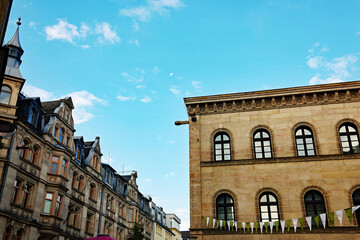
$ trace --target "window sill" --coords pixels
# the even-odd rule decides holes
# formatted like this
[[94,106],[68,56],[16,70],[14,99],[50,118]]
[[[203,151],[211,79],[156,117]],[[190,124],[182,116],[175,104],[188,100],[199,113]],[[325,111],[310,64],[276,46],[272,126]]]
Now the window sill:
[[39,170],[41,170],[41,167],[34,163],[29,160],[22,157],[20,157],[21,160],[34,167],[38,169]]
[[10,203],[10,205],[14,207],[19,208],[27,212],[32,213],[34,212],[34,210],[27,208],[22,205],[14,203]]
[[68,178],[67,178],[62,175],[55,173],[53,173],[49,172],[48,175],[52,176],[59,177],[64,180],[67,181],[68,181]]

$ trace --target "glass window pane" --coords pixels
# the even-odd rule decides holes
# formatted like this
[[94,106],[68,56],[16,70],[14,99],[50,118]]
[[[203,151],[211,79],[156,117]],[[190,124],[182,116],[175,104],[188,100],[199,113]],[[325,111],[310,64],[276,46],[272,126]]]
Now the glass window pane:
[[225,143],[223,146],[225,147],[223,148],[230,148],[230,144],[229,143]]
[[271,205],[270,207],[270,211],[273,212],[277,212],[277,205]]
[[221,155],[222,153],[222,151],[220,150],[216,150],[215,154],[216,152],[216,155]]
[[267,212],[268,210],[267,206],[261,206],[261,212]]
[[264,151],[266,152],[270,152],[271,150],[271,148],[269,147],[264,147]]
[[264,195],[260,198],[260,202],[267,202],[267,200],[266,195]]
[[276,202],[276,198],[273,196],[269,194],[269,201],[272,202]]
[[306,143],[313,143],[313,142],[312,138],[307,138],[305,139]]
[[218,209],[218,213],[221,214],[223,214],[225,212],[223,207],[219,207]]
[[305,151],[298,151],[298,156],[305,156]]
[[356,129],[351,126],[348,126],[349,133],[350,132],[356,132]]
[[230,155],[225,155],[224,158],[224,160],[231,160]]
[[57,163],[55,163],[53,162],[51,166],[51,173],[57,173]]
[[303,139],[296,139],[296,144],[304,144],[304,143]]
[[342,142],[342,146],[345,147],[349,147],[349,142],[345,141],[347,142]]
[[223,140],[227,141],[228,139],[229,141],[229,137],[228,136],[224,134],[223,136]]
[[233,201],[231,197],[227,196],[226,197],[226,203],[233,203]]
[[225,220],[225,215],[223,212],[222,214],[218,214],[219,221],[220,220]]
[[215,141],[221,141],[221,135],[218,135],[215,139]]
[[224,152],[224,154],[230,154],[230,149],[225,149]]
[[313,150],[314,148],[313,144],[308,144],[306,145],[308,150]]
[[265,158],[271,158],[271,153],[267,152],[264,154]]
[[265,141],[263,142],[264,146],[270,146],[270,141]]
[[358,140],[358,136],[356,135],[351,135],[350,137],[351,141],[357,141]]
[[341,141],[348,141],[348,140],[347,136],[340,136]]
[[295,136],[301,136],[302,134],[301,129],[300,129],[296,131]]
[[257,147],[261,146],[261,142],[260,141],[256,141],[254,142],[256,147]]
[[272,212],[271,215],[272,221],[274,221],[278,220],[278,216],[279,217],[277,212]]
[[222,160],[222,156],[221,155],[217,155],[216,157],[216,161],[221,161]]
[[261,136],[260,137],[260,132],[259,132],[255,134],[254,137],[256,139],[260,138]]
[[345,126],[342,126],[339,130],[340,133],[345,133],[346,131],[346,130]]
[[221,144],[215,144],[215,149],[221,149]]
[[350,152],[350,148],[343,148],[343,152],[346,153]]
[[269,134],[266,132],[262,132],[263,134],[263,138],[269,138]]
[[262,158],[262,154],[260,153],[256,153],[256,156],[254,157],[258,158]]
[[298,150],[304,150],[304,145],[302,143],[301,145],[297,145]]
[[227,220],[233,220],[234,219],[233,214],[234,213],[227,213]]
[[255,152],[259,153],[257,152],[262,152],[262,148],[260,147],[256,147],[255,150]]
[[304,129],[304,134],[307,135],[312,135],[310,131],[308,129]]
[[261,212],[262,218],[263,220],[264,218],[267,219],[269,218],[269,214],[267,212],[263,212],[262,214]]
[[309,150],[308,153],[309,156],[314,156],[315,155],[315,151],[313,150]]

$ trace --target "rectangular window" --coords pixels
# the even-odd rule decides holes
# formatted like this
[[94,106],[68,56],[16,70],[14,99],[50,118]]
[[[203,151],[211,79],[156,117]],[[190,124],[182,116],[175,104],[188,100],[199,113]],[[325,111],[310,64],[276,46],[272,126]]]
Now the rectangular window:
[[66,146],[69,146],[70,140],[68,136],[66,139],[66,144],[65,142]]
[[65,177],[67,165],[67,162],[64,158],[62,162],[61,170],[60,174]]
[[57,172],[57,170],[59,162],[59,157],[57,157],[53,156],[52,160],[51,169],[51,173],[52,173],[56,174]]
[[58,138],[57,133],[58,135],[58,130],[59,130],[56,126],[54,129],[54,137],[57,138]]
[[134,213],[132,209],[130,209],[129,212],[129,222],[133,222],[133,218],[134,220],[133,215]]
[[29,206],[29,199],[31,194],[32,186],[28,184],[26,184],[24,190],[23,202],[22,204],[24,208],[28,208]]
[[62,200],[62,196],[58,195],[56,199],[55,208],[55,216],[56,216],[60,217],[60,213]]
[[91,233],[93,233],[93,222],[94,214],[89,214],[88,212],[86,220],[86,232]]
[[18,197],[19,193],[19,189],[21,184],[21,181],[17,180],[15,180],[14,185],[14,190],[12,198],[12,203],[16,204],[17,202]]
[[46,196],[44,208],[44,214],[50,214],[51,210],[51,205],[53,197],[53,193],[47,193]]

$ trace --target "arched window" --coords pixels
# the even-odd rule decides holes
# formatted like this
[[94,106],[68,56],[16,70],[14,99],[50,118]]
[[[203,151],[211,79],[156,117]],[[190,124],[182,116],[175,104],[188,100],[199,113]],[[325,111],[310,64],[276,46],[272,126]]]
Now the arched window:
[[300,156],[314,156],[315,154],[315,149],[313,135],[311,130],[309,127],[301,126],[302,127],[298,127],[295,132],[295,136],[297,151],[297,155]]
[[228,134],[224,132],[218,132],[214,137],[214,151],[215,159],[216,161],[227,160],[231,160],[231,153],[230,142],[230,138]]
[[82,191],[84,186],[84,177],[82,175],[79,177],[79,181],[78,190],[81,191]]
[[314,190],[310,190],[305,194],[304,199],[306,212],[306,216],[315,216],[326,212],[325,204],[323,196],[319,191]]
[[17,232],[16,236],[16,240],[22,240],[23,238],[23,232],[20,228]]
[[261,221],[265,222],[278,221],[279,219],[279,214],[278,201],[276,195],[270,192],[265,192],[260,195],[259,199],[260,217]]
[[90,199],[95,200],[96,198],[96,185],[92,183],[90,185],[90,192],[89,196],[90,194]]
[[341,144],[343,153],[359,153],[360,151],[359,144],[359,140],[357,128],[354,124],[350,123],[345,123],[341,125],[340,124],[339,131],[340,140]]
[[30,143],[29,141],[25,139],[26,140],[23,140],[21,148],[21,152],[20,156],[24,159],[29,160],[30,156]]
[[10,226],[8,226],[5,230],[3,237],[3,240],[10,240],[12,237],[12,230]]
[[32,152],[32,154],[31,159],[30,159],[32,163],[36,164],[38,160],[39,152],[39,148],[36,146],[35,146]]
[[[353,203],[354,206],[360,205],[360,189],[356,189],[353,193],[352,195]],[[358,225],[359,227],[360,225],[360,209],[357,209],[355,212],[356,217]]]
[[59,142],[63,143],[64,137],[64,129],[62,128],[59,129],[59,134],[58,138]]
[[11,95],[11,91],[12,92],[10,87],[5,85],[3,85],[1,89],[0,98],[0,103],[5,104],[9,104]]
[[222,194],[218,196],[216,200],[216,205],[217,219],[222,220],[228,221],[229,220],[235,220],[234,214],[235,216],[234,209],[234,202],[232,197],[228,194]]
[[77,189],[78,187],[78,174],[79,173],[75,172],[73,174],[73,179],[72,188]]
[[272,158],[271,141],[269,132],[264,129],[260,129],[254,132],[253,140],[254,144],[255,157],[256,159],[267,158]]

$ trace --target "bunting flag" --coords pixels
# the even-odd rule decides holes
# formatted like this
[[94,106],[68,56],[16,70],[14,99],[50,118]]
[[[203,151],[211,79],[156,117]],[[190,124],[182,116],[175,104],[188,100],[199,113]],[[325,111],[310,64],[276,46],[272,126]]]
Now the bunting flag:
[[319,220],[320,222],[319,217],[317,214],[315,217],[314,215],[314,220],[316,224],[318,229],[319,229]]
[[286,220],[287,231],[289,232],[290,230],[291,223],[291,219],[287,219],[289,220]]
[[213,219],[213,228],[215,228],[216,220],[217,219]]
[[255,222],[250,222],[251,233],[253,233],[254,223]]
[[270,229],[271,235],[273,231],[273,228],[274,222],[269,222]]
[[238,228],[241,233],[241,222],[238,222]]
[[206,220],[206,227],[208,227],[209,223],[209,217],[207,217]]
[[259,222],[255,222],[254,226],[255,224],[255,232],[258,233]]
[[284,234],[285,224],[285,220],[281,220],[280,222],[282,231],[282,234]]
[[269,223],[267,222],[264,223],[265,228],[265,232],[268,233],[268,227]]
[[246,226],[248,234],[250,231],[250,223],[248,222],[246,222]]
[[298,219],[292,219],[293,224],[294,228],[294,232],[296,232],[297,227],[297,223]]
[[229,231],[231,230],[230,225],[230,221],[227,221],[227,223]]
[[299,218],[298,221],[300,224],[302,230],[303,230],[304,224],[304,219],[303,218]]
[[217,220],[216,223],[216,228],[219,228],[220,224],[219,220]]
[[343,210],[345,211],[347,217],[348,217],[350,224],[352,224],[352,208],[348,208]]
[[236,222],[234,222],[234,225],[237,232],[238,227],[238,223]]
[[275,221],[275,228],[278,233],[279,230],[279,221]]
[[307,223],[311,232],[312,229],[312,217],[310,216],[306,217],[305,218]]
[[220,229],[222,229],[223,221],[224,220],[220,220]]
[[244,233],[246,233],[246,226],[245,228],[246,223],[244,222],[242,222],[242,226],[244,230]]
[[264,223],[262,222],[260,222],[260,231],[262,235]]
[[319,215],[323,225],[324,230],[326,226],[326,213],[323,213]]
[[334,212],[330,212],[329,214],[328,212],[329,221],[330,219],[329,225],[335,226],[334,225]]
[[232,231],[234,227],[234,222],[232,221],[230,221],[230,227]]
[[356,205],[358,206],[353,206],[352,209],[352,214],[357,210],[360,208],[360,205]]
[[336,214],[339,220],[340,226],[342,226],[343,212],[343,210],[340,210],[336,211]]

